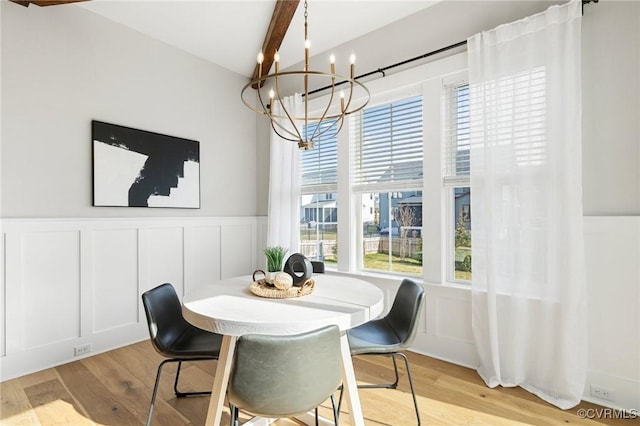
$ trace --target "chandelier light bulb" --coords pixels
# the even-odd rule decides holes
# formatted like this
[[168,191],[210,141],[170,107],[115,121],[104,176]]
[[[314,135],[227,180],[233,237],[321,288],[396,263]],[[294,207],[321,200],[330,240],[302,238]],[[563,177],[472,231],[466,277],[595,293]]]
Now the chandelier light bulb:
[[308,49],[306,50],[310,49],[310,41],[307,37],[307,39],[305,39],[305,49]]
[[335,64],[335,55],[331,54],[329,58],[329,60],[331,64]]
[[275,96],[275,93],[273,89],[270,89],[269,92],[269,96],[271,100],[273,100]]
[[280,57],[278,51],[276,50],[274,55],[274,59],[275,69],[276,74],[279,73],[279,65]]
[[353,79],[355,74],[355,63],[356,57],[354,53],[353,52],[350,56],[350,78]]
[[260,51],[257,56],[257,63],[261,65],[263,65],[262,64],[264,60],[264,55],[262,51]]

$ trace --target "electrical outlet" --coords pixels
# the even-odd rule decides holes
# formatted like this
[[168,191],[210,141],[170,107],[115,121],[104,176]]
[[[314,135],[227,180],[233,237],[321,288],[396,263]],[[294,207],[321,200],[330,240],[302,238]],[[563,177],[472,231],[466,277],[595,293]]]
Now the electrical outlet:
[[591,396],[601,399],[612,401],[614,401],[615,400],[614,395],[614,390],[602,387],[597,385],[591,384],[590,388],[590,392]]
[[78,346],[74,348],[74,356],[80,356],[88,353],[91,352],[91,344],[87,344],[79,346]]

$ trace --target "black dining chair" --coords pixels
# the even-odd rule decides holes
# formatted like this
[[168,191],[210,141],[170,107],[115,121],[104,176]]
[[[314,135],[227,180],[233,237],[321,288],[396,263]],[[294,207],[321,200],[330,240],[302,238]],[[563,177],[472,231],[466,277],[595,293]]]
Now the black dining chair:
[[167,358],[159,364],[152,396],[146,425],[150,426],[162,369],[166,363],[174,362],[178,363],[174,385],[174,391],[177,398],[200,395],[210,395],[211,391],[189,392],[178,391],[178,384],[181,366],[183,361],[218,360],[222,336],[196,327],[185,320],[182,314],[182,306],[173,286],[169,283],[165,283],[142,294],[142,300],[146,315],[152,345],[159,354]]
[[311,261],[313,272],[314,273],[325,273],[325,266],[324,262],[320,261]]
[[331,398],[335,425],[338,420],[337,408],[333,394],[341,383],[342,363],[340,339],[340,333],[337,326],[333,325],[297,335],[283,336],[257,335],[244,335],[238,339],[235,351],[234,362],[228,384],[227,395],[231,410],[231,426],[237,426],[239,409],[261,417],[274,418],[292,417],[315,409],[316,425],[318,421],[317,407],[327,399]]
[[[395,381],[391,383],[358,385],[358,388],[380,388],[397,389],[399,378],[396,356],[403,357],[406,366],[408,379],[413,399],[418,425],[421,424],[417,401],[410,370],[408,359],[401,351],[411,346],[417,331],[420,314],[424,301],[424,288],[410,279],[404,279],[401,283],[391,308],[385,317],[373,320],[347,331],[351,355],[373,355],[390,356],[392,360],[395,374]],[[340,396],[339,409],[342,402],[342,391]]]

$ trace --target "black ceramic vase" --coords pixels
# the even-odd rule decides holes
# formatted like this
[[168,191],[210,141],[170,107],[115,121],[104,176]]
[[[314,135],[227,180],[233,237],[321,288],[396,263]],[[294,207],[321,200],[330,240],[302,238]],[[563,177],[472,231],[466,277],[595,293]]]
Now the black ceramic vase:
[[309,259],[300,253],[295,253],[290,256],[285,263],[283,271],[292,276],[294,286],[301,286],[313,275],[313,267]]

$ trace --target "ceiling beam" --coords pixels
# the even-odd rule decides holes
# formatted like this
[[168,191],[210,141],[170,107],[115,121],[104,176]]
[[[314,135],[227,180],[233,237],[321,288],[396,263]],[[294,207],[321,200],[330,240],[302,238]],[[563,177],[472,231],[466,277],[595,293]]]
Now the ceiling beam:
[[70,3],[80,2],[89,0],[10,0],[10,1],[23,6],[28,7],[31,3],[41,7],[46,6],[60,5]]
[[[264,60],[262,66],[262,71],[263,75],[268,74],[274,60],[274,52],[279,49],[294,15],[300,0],[277,0],[265,38],[262,47],[262,51],[264,54]],[[259,66],[256,64],[251,80],[258,78]]]

